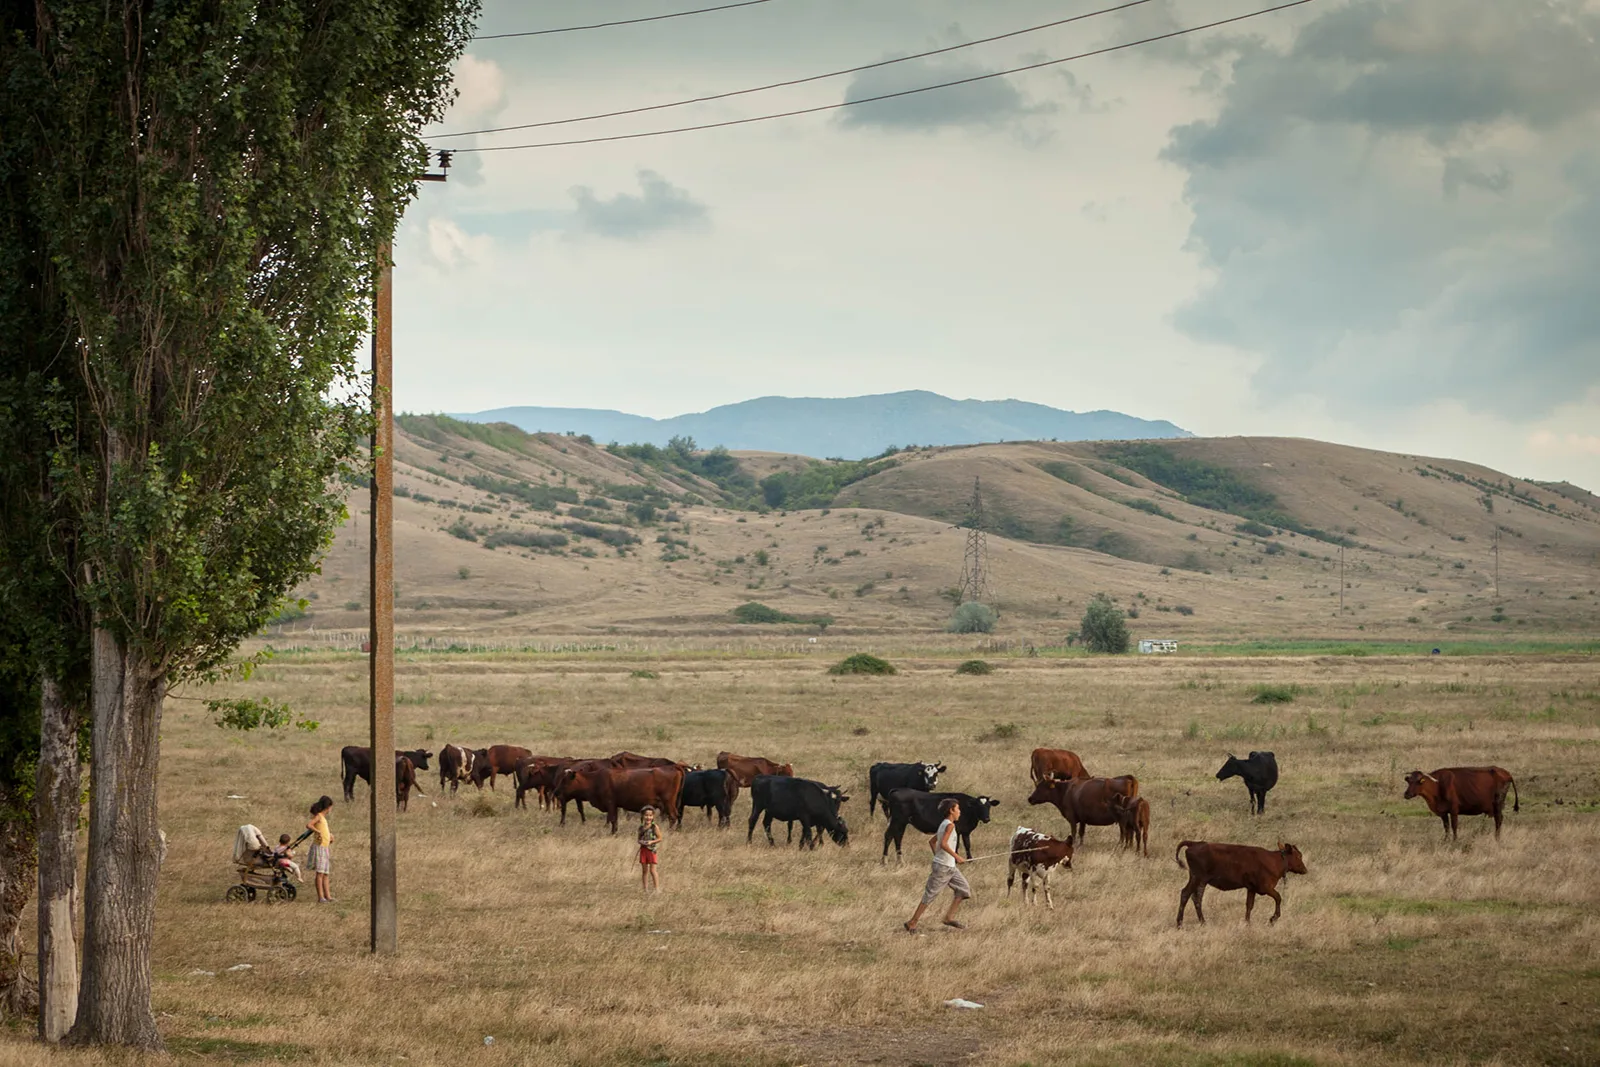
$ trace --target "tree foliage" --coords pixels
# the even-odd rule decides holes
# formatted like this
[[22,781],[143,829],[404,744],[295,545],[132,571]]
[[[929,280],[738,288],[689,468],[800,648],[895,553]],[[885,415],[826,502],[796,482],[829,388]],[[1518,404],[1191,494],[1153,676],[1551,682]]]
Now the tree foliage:
[[1102,593],[1096,595],[1090,602],[1082,618],[1080,629],[1081,640],[1090,652],[1120,654],[1128,652],[1129,638],[1124,613],[1113,604],[1109,597]]

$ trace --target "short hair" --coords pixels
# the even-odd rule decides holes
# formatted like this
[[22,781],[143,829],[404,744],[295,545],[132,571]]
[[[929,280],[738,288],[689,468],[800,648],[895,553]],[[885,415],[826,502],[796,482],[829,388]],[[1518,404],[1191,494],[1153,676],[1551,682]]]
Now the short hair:
[[952,810],[959,806],[959,801],[954,798],[947,797],[941,801],[938,806],[938,810],[941,816],[947,818]]
[[280,845],[289,843],[291,839],[289,834],[285,833],[280,835],[279,840]]

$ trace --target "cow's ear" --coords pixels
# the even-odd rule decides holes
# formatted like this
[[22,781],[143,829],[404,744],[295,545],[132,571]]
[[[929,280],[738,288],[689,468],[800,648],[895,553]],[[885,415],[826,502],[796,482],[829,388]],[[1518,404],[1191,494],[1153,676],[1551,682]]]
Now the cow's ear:
[[994,808],[1000,806],[1000,801],[997,799],[989,799],[988,802],[990,808]]

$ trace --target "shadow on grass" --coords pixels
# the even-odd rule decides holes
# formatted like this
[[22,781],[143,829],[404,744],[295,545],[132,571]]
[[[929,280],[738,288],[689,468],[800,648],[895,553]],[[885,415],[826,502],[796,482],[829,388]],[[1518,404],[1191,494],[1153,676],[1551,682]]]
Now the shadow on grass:
[[288,1062],[309,1057],[312,1051],[309,1047],[290,1043],[246,1041],[222,1037],[173,1037],[166,1040],[168,1051],[177,1057],[200,1057],[227,1062]]

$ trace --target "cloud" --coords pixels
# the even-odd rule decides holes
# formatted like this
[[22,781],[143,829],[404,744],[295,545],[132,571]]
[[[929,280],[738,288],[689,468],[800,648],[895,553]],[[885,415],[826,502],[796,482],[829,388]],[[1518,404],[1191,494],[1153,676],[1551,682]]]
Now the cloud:
[[[991,78],[983,81],[845,108],[839,114],[839,124],[848,128],[878,127],[883,129],[928,131],[951,127],[995,128],[1031,115],[1054,110],[1053,105],[1030,105],[1019,90],[1007,78]],[[861,72],[853,76],[845,91],[845,101],[868,100],[875,97],[988,73],[990,69],[959,61],[921,60]]]
[[1164,157],[1186,171],[1185,196],[1193,214],[1189,245],[1210,274],[1208,284],[1175,318],[1191,338],[1247,349],[1262,358],[1254,383],[1265,396],[1318,395],[1347,413],[1386,419],[1398,408],[1444,397],[1517,418],[1538,416],[1600,379],[1600,308],[1593,285],[1600,261],[1600,51],[1593,43],[1600,17],[1579,3],[1505,4],[1498,0],[1418,0],[1403,6],[1359,0],[1308,23],[1287,46],[1260,44],[1238,53],[1216,117],[1174,128]]
[[657,233],[676,230],[703,230],[709,226],[709,211],[705,205],[697,201],[685,190],[674,185],[652,170],[639,170],[640,196],[622,192],[608,199],[598,198],[588,186],[573,187],[570,192],[576,204],[574,218],[576,230],[581,233],[623,240],[637,240]]
[[486,119],[500,112],[506,103],[505,80],[500,66],[494,61],[470,53],[462,56],[457,64],[453,82],[457,95],[447,120],[450,126]]
[[1600,456],[1600,436],[1574,433],[1558,434],[1549,431],[1541,430],[1532,434],[1529,440],[1529,447],[1536,451],[1561,455],[1577,455]]
[[428,253],[439,266],[450,268],[484,262],[493,254],[493,238],[487,235],[468,233],[452,220],[436,216],[428,219],[426,226]]

